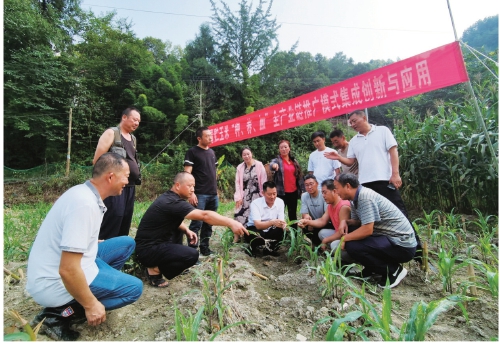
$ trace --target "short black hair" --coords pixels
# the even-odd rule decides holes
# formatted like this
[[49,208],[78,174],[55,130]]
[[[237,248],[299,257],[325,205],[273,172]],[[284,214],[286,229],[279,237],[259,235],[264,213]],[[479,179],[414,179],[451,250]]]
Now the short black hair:
[[123,162],[126,161],[123,157],[115,153],[108,152],[100,156],[93,167],[92,173],[92,177],[95,178],[99,177],[105,173],[111,171],[120,171],[123,167]]
[[203,132],[209,130],[207,131],[211,130],[207,127],[205,126],[201,127],[199,127],[196,131],[196,138],[202,138],[203,134]]
[[343,187],[347,184],[350,184],[351,187],[356,188],[359,186],[359,182],[357,177],[355,174],[351,173],[343,173],[339,175],[338,179],[336,179]]
[[315,174],[310,173],[308,174],[306,174],[303,179],[305,181],[309,179],[315,179],[313,180],[317,181],[317,178],[313,175]]
[[321,138],[325,139],[325,132],[323,131],[318,131],[314,132],[311,136],[311,141],[318,137],[322,137]]
[[326,179],[321,183],[321,187],[326,186],[328,190],[333,191],[335,189],[334,180],[332,179]]
[[140,111],[135,107],[131,106],[132,107],[128,107],[122,112],[122,116],[124,115],[128,117],[129,117],[129,116],[132,110],[133,111],[137,111],[140,115]]
[[366,117],[365,112],[362,110],[358,110],[354,111],[348,115],[348,119],[349,118],[354,115],[362,116]]
[[274,181],[267,181],[263,183],[263,189],[264,193],[268,188],[276,188],[276,183],[275,185]]
[[252,154],[252,150],[247,146],[245,146],[241,148],[240,152],[240,156],[242,155],[244,150],[249,150]]
[[335,129],[331,132],[329,136],[330,138],[331,139],[335,137],[342,137],[344,136],[344,132],[343,134],[342,130],[335,128],[337,129]]

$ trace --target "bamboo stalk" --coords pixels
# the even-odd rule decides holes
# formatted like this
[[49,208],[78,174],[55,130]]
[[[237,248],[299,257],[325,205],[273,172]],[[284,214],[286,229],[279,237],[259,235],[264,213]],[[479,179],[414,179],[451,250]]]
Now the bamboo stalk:
[[421,268],[424,272],[428,273],[429,272],[428,257],[428,246],[426,241],[423,242],[422,253],[422,263]]
[[217,262],[218,266],[218,271],[220,279],[221,286],[225,285],[224,284],[224,277],[223,272],[222,259],[220,258],[219,257]]
[[5,272],[8,276],[9,275],[18,281],[20,281],[21,278],[15,274],[11,272],[11,271],[4,267],[4,274]]
[[[469,281],[472,281],[470,282],[475,283],[475,275],[474,268],[472,264],[469,264],[467,268],[468,275],[469,277]],[[469,289],[472,296],[478,296],[478,294],[477,289],[475,285],[471,285]]]
[[263,280],[267,280],[269,279],[265,276],[256,272],[251,272],[251,274],[260,278]]

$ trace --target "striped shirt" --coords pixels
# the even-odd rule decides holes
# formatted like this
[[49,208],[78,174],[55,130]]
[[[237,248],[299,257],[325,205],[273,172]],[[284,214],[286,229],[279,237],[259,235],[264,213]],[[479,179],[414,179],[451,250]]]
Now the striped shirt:
[[370,189],[360,185],[358,194],[351,203],[351,219],[360,220],[362,225],[374,223],[373,236],[387,236],[390,241],[399,246],[406,247],[415,247],[417,242],[414,233],[413,229],[409,221],[399,209],[394,204],[384,197]]

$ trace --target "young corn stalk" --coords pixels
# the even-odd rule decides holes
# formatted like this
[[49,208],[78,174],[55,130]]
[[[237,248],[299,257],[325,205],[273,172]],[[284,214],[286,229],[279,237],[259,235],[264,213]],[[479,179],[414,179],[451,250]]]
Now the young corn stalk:
[[436,215],[440,213],[440,211],[436,209],[428,213],[424,211],[424,215],[422,218],[418,218],[413,222],[417,223],[418,222],[425,227],[427,235],[427,238],[430,239],[432,234],[432,232],[437,222],[437,217]]
[[453,293],[453,277],[458,269],[462,268],[468,264],[468,259],[457,265],[457,261],[459,258],[459,256],[454,255],[452,251],[446,251],[445,249],[441,249],[438,254],[438,260],[437,264],[442,280],[443,287],[443,291]]
[[301,228],[297,227],[297,229],[291,226],[299,221],[290,221],[287,225],[287,230],[285,230],[285,234],[282,242],[283,246],[290,246],[286,254],[289,261],[293,261],[306,254],[308,250],[304,247],[310,246],[310,243],[306,240]]
[[4,334],[4,341],[37,341],[37,336],[42,324],[45,319],[44,319],[33,328],[30,325],[28,321],[21,317],[21,316],[17,311],[13,310],[9,310],[8,312],[14,319],[20,323],[24,330],[24,332],[11,333],[9,334]]
[[455,295],[450,296],[450,297],[439,300],[432,301],[428,304],[422,301],[416,302],[412,307],[408,319],[403,324],[399,336],[398,341],[424,341],[426,333],[435,322],[440,314],[447,311],[456,305],[458,305],[462,311],[467,321],[469,320],[467,311],[463,305],[462,302],[470,299],[463,296]]
[[177,303],[175,303],[174,314],[175,321],[176,341],[198,341],[198,337],[199,327],[201,322],[203,318],[204,306],[201,306],[195,315],[192,315],[190,311],[187,311],[188,315],[184,316],[177,306]]
[[497,265],[490,265],[484,262],[479,261],[475,260],[471,260],[474,265],[481,273],[482,282],[476,282],[476,287],[489,292],[493,297],[498,299],[498,270]]
[[342,239],[337,250],[333,254],[327,250],[325,253],[326,257],[324,261],[316,267],[317,276],[321,278],[320,289],[322,298],[335,298],[339,299],[342,291],[347,287],[352,288],[353,285],[350,278],[345,276],[348,272],[355,264],[353,264],[342,266],[341,261],[341,252],[340,248],[344,240]]

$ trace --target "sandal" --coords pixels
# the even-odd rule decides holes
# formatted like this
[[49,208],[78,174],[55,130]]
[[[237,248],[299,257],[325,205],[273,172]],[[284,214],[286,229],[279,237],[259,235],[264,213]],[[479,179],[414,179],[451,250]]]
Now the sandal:
[[[159,288],[163,288],[168,287],[169,284],[168,283],[166,280],[162,278],[162,274],[154,275],[150,275],[147,269],[147,267],[145,270],[146,276],[151,286]],[[168,284],[163,285],[166,281],[167,283]]]

